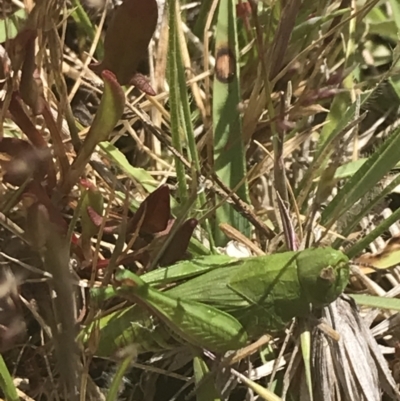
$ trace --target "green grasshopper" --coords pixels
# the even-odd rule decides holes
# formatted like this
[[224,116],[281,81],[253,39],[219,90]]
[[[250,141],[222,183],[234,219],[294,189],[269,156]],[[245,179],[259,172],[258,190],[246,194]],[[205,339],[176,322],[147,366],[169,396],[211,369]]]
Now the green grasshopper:
[[[313,249],[240,259],[223,256],[209,256],[185,262],[151,272],[140,277],[124,269],[116,273],[114,287],[92,289],[93,299],[102,299],[118,296],[137,303],[101,318],[84,331],[84,341],[88,340],[94,327],[98,330],[97,356],[110,356],[121,347],[134,343],[137,347],[138,352],[155,351],[171,349],[184,342],[219,353],[244,347],[248,339],[283,329],[295,317],[306,317],[310,312],[310,308],[321,308],[331,303],[342,293],[348,282],[349,274],[349,260],[342,252],[329,248]],[[183,279],[189,279],[181,284],[162,292],[154,288],[154,284],[176,282]]]

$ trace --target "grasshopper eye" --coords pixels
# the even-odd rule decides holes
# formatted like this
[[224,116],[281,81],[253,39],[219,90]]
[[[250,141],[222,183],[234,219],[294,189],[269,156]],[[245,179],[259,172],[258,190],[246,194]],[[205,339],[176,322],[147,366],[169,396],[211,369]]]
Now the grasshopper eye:
[[321,270],[320,275],[320,277],[322,280],[330,282],[332,285],[336,280],[336,276],[334,270],[332,266],[329,266]]

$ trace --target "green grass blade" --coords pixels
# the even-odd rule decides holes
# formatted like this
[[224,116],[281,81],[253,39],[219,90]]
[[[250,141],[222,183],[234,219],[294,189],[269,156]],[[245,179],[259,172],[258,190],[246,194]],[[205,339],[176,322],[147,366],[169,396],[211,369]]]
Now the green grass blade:
[[7,401],[19,401],[20,399],[18,396],[17,391],[12,378],[7,367],[1,354],[0,355],[0,386],[2,390],[3,391]]
[[[95,38],[96,33],[96,29],[92,23],[81,3],[79,0],[72,0],[72,4],[74,9],[71,15],[79,27],[83,30],[90,40],[92,42]],[[104,47],[103,42],[100,37],[97,44],[96,53],[98,59],[102,60],[104,56]]]
[[193,33],[199,38],[202,39],[203,37],[204,31],[211,6],[212,6],[213,0],[202,0],[200,9],[195,25],[193,29]]
[[[216,38],[216,68],[213,89],[213,112],[214,148],[214,170],[224,184],[236,192],[247,203],[249,198],[246,176],[245,149],[242,137],[242,120],[237,106],[241,103],[238,59],[239,57],[236,22],[236,9],[233,1],[227,0],[221,0],[219,5]],[[226,244],[227,238],[218,228],[218,224],[222,222],[228,223],[240,231],[246,236],[250,235],[250,223],[240,215],[229,204],[224,204],[216,211],[216,244],[222,246]],[[236,190],[237,185],[242,182],[241,186]]]
[[[397,32],[400,28],[400,5],[398,1],[396,0],[391,0],[389,1],[391,8],[391,10],[393,14],[393,19],[396,24],[397,30]],[[393,29],[392,33],[394,31]]]
[[250,389],[260,396],[263,400],[268,401],[282,401],[282,398],[273,393],[268,389],[251,380],[245,376],[238,372],[234,371],[236,376]]
[[357,172],[344,186],[323,212],[321,218],[321,224],[328,225],[335,219],[342,215],[360,199],[363,195],[372,190],[377,183],[393,168],[400,159],[400,155],[397,150],[400,146],[400,128],[397,128],[391,135],[369,158]]
[[360,305],[367,306],[374,308],[384,309],[389,310],[395,310],[400,311],[400,299],[383,297],[374,296],[362,294],[353,294],[349,295]]
[[[377,187],[378,194],[374,198],[370,199],[366,205],[355,215],[350,218],[345,228],[341,231],[341,235],[345,237],[351,234],[362,219],[387,196],[400,184],[400,174],[388,186],[381,190]],[[375,239],[380,235],[381,235],[390,227],[389,223],[393,218],[391,214],[389,221],[385,220],[370,233],[353,246],[352,257],[355,256],[358,252],[364,249]],[[344,240],[339,239],[334,242],[333,246],[336,250],[339,248],[343,241]]]
[[329,159],[335,148],[334,144],[337,140],[339,136],[341,136],[346,128],[354,119],[356,108],[356,104],[353,104],[348,108],[346,112],[342,114],[341,118],[335,127],[323,141],[320,141],[319,146],[309,167],[305,173],[304,177],[300,183],[296,192],[297,194],[296,199],[300,209],[303,206],[308,196],[313,185],[313,180],[319,175],[321,168]]
[[[201,167],[199,159],[194,132],[187,89],[184,65],[183,63],[179,38],[183,36],[183,32],[179,24],[179,34],[176,39],[176,57],[177,77],[179,85],[181,108],[182,106],[182,125],[188,145],[190,159],[193,163],[196,172],[201,172]],[[211,249],[214,247],[214,242],[208,218],[205,223],[205,228],[208,233]],[[199,200],[198,204],[205,205],[207,201],[204,191],[199,192]]]
[[193,364],[195,383],[199,386],[196,391],[196,397],[197,401],[220,401],[217,391],[215,387],[214,383],[210,382],[205,383],[204,380],[210,380],[208,376],[210,372],[207,365],[201,356],[195,356],[193,360]]
[[300,336],[301,348],[305,369],[305,374],[306,382],[309,393],[310,401],[313,401],[313,390],[311,368],[311,334],[310,329],[304,321],[302,324],[303,329]]
[[121,170],[135,181],[140,183],[146,191],[150,193],[158,188],[159,184],[145,169],[132,166],[123,153],[117,148],[109,142],[105,141],[100,143],[99,146],[106,155],[108,159],[115,163]]
[[[168,49],[168,82],[170,90],[170,112],[172,144],[177,151],[182,154],[182,147],[181,112],[181,95],[179,87],[178,71],[179,45],[179,39],[177,33],[176,2],[175,0],[169,0],[169,28],[170,26]],[[180,197],[182,202],[188,198],[187,185],[185,172],[185,168],[181,161],[175,156],[175,163],[178,186]]]
[[121,386],[124,376],[128,370],[132,361],[136,357],[136,353],[131,350],[131,351],[123,360],[119,366],[110,387],[109,391],[107,395],[106,401],[115,401],[119,399],[119,394]]
[[394,224],[400,219],[400,209],[398,209],[386,219],[378,226],[349,249],[346,252],[346,254],[350,259],[361,253],[370,244],[377,238],[382,235]]

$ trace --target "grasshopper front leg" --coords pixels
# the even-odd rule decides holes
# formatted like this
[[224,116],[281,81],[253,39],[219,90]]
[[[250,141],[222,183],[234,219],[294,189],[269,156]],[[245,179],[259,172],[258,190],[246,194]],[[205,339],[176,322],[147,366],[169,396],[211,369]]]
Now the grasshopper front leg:
[[238,349],[244,346],[247,341],[247,334],[242,326],[234,317],[227,313],[208,305],[203,304],[195,301],[186,300],[163,293],[155,289],[146,283],[136,275],[126,270],[123,270],[116,273],[115,281],[119,284],[115,289],[117,295],[143,305],[154,315],[185,341],[193,345],[218,353],[224,353],[229,350]]

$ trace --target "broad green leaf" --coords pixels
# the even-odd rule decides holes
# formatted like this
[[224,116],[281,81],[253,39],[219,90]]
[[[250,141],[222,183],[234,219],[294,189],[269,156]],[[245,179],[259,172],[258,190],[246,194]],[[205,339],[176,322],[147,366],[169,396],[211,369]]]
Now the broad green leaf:
[[[245,146],[243,142],[242,121],[238,106],[241,101],[240,90],[238,38],[236,24],[236,6],[231,0],[221,0],[219,4],[216,31],[216,40],[215,51],[216,63],[213,90],[213,131],[214,170],[224,184],[229,188],[235,191],[244,201],[249,202],[248,186],[246,179]],[[216,212],[215,233],[216,244],[220,246],[226,245],[228,238],[218,229],[219,223],[228,223],[246,236],[250,235],[250,223],[228,204],[224,203]],[[236,188],[241,183],[240,187]]]
[[24,26],[28,16],[28,12],[24,9],[20,9],[15,12],[7,18],[0,20],[0,43],[4,43],[8,40],[15,38],[20,31],[21,31]]
[[125,95],[115,76],[112,72],[106,70],[102,72],[102,77],[104,81],[104,92],[98,109],[96,113],[95,117],[77,157],[71,167],[71,169],[63,187],[64,191],[68,192],[77,181],[82,174],[86,165],[89,161],[92,154],[99,143],[108,139],[108,137],[121,117],[125,106]]

